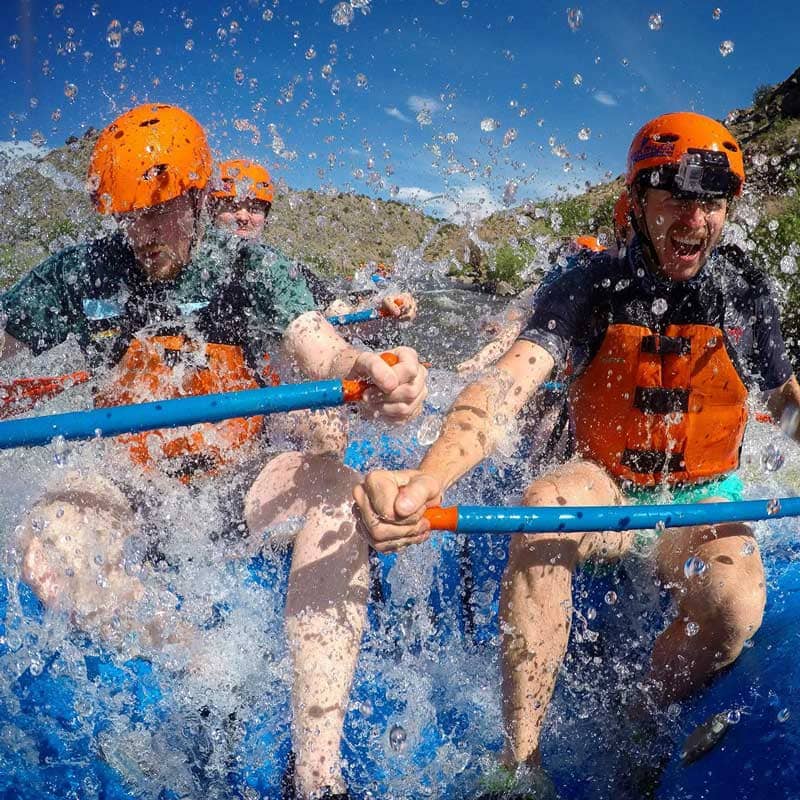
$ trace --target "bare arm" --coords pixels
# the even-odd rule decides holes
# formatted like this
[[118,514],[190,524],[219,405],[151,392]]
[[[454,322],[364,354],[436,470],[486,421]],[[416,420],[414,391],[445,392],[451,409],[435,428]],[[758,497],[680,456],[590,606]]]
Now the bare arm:
[[309,377],[316,380],[322,380],[349,375],[360,353],[340,336],[332,325],[318,312],[308,312],[295,319],[287,329],[282,342],[283,353]]
[[419,361],[417,353],[410,348],[402,347],[390,350],[399,360],[391,367],[375,352],[357,350],[344,340],[319,312],[309,312],[300,316],[289,325],[283,339],[283,353],[308,376],[317,380],[336,378],[364,378],[373,385],[365,392],[364,401],[359,404],[362,413],[382,416],[392,422],[404,422],[418,415],[427,395],[426,377],[428,372]]
[[471,375],[479,373],[494,363],[511,348],[522,329],[525,321],[521,316],[519,319],[509,321],[502,328],[497,336],[487,344],[475,355],[457,365],[456,370],[463,375]]
[[491,452],[524,405],[550,373],[554,365],[553,357],[538,345],[525,341],[517,341],[490,373],[466,388],[457,398],[445,420],[439,437],[425,456],[418,470],[390,471],[375,471],[368,474],[363,483],[354,487],[353,495],[360,513],[360,525],[374,548],[382,552],[391,552],[426,540],[430,534],[430,525],[423,515],[426,508],[440,502],[444,491]]
[[439,437],[424,457],[420,466],[421,471],[436,479],[444,491],[492,452],[497,444],[508,432],[509,427],[530,398],[551,373],[555,363],[552,356],[539,345],[526,341],[518,341],[500,358],[492,372],[470,385],[458,396],[445,420]]
[[774,418],[781,421],[783,429],[794,439],[800,443],[800,426],[797,421],[800,416],[800,386],[796,376],[792,376],[786,383],[771,392],[767,400],[767,405]]

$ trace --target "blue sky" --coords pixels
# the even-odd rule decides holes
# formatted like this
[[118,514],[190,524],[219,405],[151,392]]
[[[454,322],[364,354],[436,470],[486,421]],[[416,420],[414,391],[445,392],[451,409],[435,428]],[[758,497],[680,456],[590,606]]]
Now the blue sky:
[[[89,126],[100,127],[131,106],[148,99],[185,105],[206,126],[217,155],[245,155],[266,163],[276,177],[299,189],[328,187],[421,202],[430,211],[452,211],[451,198],[475,200],[479,213],[499,207],[504,197],[516,202],[582,186],[622,170],[628,141],[641,122],[661,112],[688,108],[719,117],[750,102],[755,86],[785,79],[799,64],[800,4],[786,0],[770,3],[737,2],[722,5],[715,20],[714,4],[692,0],[644,3],[634,0],[553,3],[518,0],[352,0],[352,5],[323,0],[215,0],[211,2],[128,0],[37,2],[10,0],[0,23],[0,139],[43,137],[50,147]],[[118,48],[107,43],[108,28],[117,19],[122,33]],[[568,23],[567,7],[582,11],[581,25],[573,30]],[[332,18],[335,11],[353,13],[350,25],[336,25]],[[722,41],[733,41],[733,52],[723,58],[719,48]],[[650,17],[659,13],[661,29],[651,30]],[[495,120],[496,130],[481,130],[487,120]]]

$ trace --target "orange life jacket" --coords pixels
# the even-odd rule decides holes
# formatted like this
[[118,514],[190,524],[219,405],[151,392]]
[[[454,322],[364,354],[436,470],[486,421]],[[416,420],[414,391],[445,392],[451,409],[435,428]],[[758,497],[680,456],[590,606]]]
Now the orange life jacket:
[[747,419],[747,391],[725,347],[722,331],[707,325],[669,325],[662,336],[642,326],[615,323],[609,327],[599,350],[569,391],[578,453],[598,462],[617,477],[644,486],[706,481],[736,469]]
[[[162,335],[134,339],[115,368],[110,382],[95,395],[95,406],[102,407],[222,392],[257,388],[261,385],[246,362],[241,347],[210,343],[201,345],[182,335]],[[215,423],[203,423],[189,427],[143,432],[121,436],[117,439],[127,444],[134,462],[147,469],[155,467],[186,482],[199,473],[214,473],[221,465],[245,454],[245,448],[262,432],[263,416],[248,418],[237,418]],[[274,385],[278,378],[270,372],[268,378]]]

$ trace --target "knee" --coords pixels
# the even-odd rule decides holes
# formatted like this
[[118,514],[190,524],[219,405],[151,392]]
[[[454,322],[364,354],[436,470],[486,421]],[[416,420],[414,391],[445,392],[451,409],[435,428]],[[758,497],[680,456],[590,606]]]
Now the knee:
[[721,668],[733,662],[740,654],[746,641],[756,633],[762,622],[766,600],[766,592],[763,580],[742,580],[741,583],[730,581],[723,587],[719,587],[706,594],[703,610],[689,618],[697,619],[700,626],[709,626],[716,665]]
[[523,504],[529,506],[558,506],[567,505],[567,499],[562,496],[555,482],[540,479],[533,482],[526,491],[523,497]]

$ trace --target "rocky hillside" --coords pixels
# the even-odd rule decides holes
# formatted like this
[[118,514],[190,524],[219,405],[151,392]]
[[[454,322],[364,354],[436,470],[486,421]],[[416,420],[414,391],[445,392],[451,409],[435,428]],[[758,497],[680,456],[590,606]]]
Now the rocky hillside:
[[[347,273],[366,261],[388,262],[398,247],[417,248],[439,222],[401,203],[373,199],[358,195],[294,190],[279,186],[267,229],[267,239],[292,255],[310,262],[325,273]],[[103,221],[95,214],[84,186],[90,155],[97,134],[90,130],[80,139],[71,137],[66,144],[45,154],[23,160],[21,170],[19,156],[11,174],[6,174],[0,194],[0,286],[7,285],[49,253],[99,232]]]
[[[612,207],[621,186],[621,179],[593,187],[582,195],[528,204],[491,215],[470,230],[429,217],[403,204],[350,194],[335,194],[279,188],[267,235],[270,241],[328,273],[348,273],[365,261],[388,261],[399,247],[415,248],[427,241],[425,256],[431,260],[448,259],[453,272],[491,288],[519,289],[523,269],[542,242],[541,238],[590,232],[610,234]],[[795,250],[800,239],[798,140],[800,133],[800,69],[775,87],[758,87],[752,107],[731,112],[727,120],[745,147],[750,193],[737,212],[741,238],[757,249],[771,265],[783,263],[787,287],[792,285],[791,259],[800,256]],[[6,285],[48,253],[95,233],[103,224],[93,212],[83,185],[94,133],[90,131],[81,139],[72,138],[62,147],[28,160],[23,168],[2,180],[3,165],[0,153],[0,286]]]

